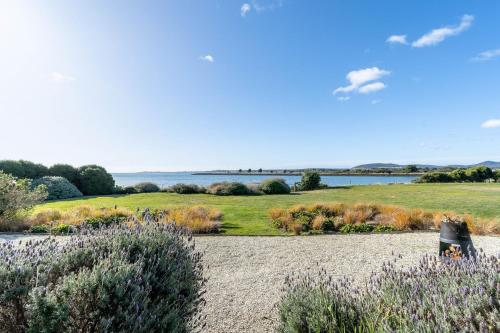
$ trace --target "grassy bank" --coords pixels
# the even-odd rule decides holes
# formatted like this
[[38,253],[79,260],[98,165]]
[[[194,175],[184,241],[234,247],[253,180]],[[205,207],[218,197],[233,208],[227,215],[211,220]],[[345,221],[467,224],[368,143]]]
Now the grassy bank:
[[163,208],[179,206],[202,205],[219,209],[224,215],[222,229],[226,234],[241,235],[275,235],[283,233],[273,228],[269,221],[269,209],[275,207],[287,208],[296,204],[306,204],[324,202],[369,203],[390,204],[410,208],[420,208],[432,211],[453,211],[460,214],[470,214],[477,217],[488,218],[500,218],[500,184],[471,184],[422,184],[400,185],[377,185],[345,187],[286,195],[248,196],[218,196],[201,194],[187,195],[182,195],[170,193],[155,193],[112,196],[90,197],[45,203],[36,207],[35,212],[45,209],[54,208],[65,210],[80,205],[89,205],[95,207],[124,207],[132,209],[148,207],[153,208]]

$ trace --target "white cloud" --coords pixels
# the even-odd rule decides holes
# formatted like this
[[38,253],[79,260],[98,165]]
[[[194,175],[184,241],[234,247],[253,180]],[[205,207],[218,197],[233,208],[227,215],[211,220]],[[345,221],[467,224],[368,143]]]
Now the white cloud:
[[486,121],[480,126],[483,128],[500,128],[500,119],[491,119]]
[[382,90],[386,88],[386,86],[384,83],[380,82],[373,82],[375,83],[368,84],[363,86],[359,88],[358,92],[362,94],[367,94],[375,92]]
[[208,54],[209,55],[201,56],[200,58],[201,60],[212,63],[214,62],[214,57],[212,55]]
[[479,53],[477,56],[471,59],[473,61],[485,61],[490,60],[497,57],[500,57],[500,49],[496,49],[494,50],[490,50]]
[[255,10],[255,11],[259,12],[266,11],[270,11],[274,10],[283,6],[284,0],[270,0],[262,1],[252,0],[252,5]]
[[371,103],[373,105],[375,105],[381,103],[381,100],[372,100]]
[[424,35],[417,40],[412,43],[412,47],[418,48],[423,47],[430,46],[438,44],[448,37],[452,36],[457,35],[465,31],[471,26],[475,16],[469,15],[464,15],[461,20],[460,25],[446,27],[435,29]]
[[69,83],[77,80],[75,79],[77,78],[67,75],[57,72],[52,72],[50,76],[52,81],[58,83]]
[[[360,92],[360,87],[369,82],[378,80],[384,76],[389,75],[391,72],[375,67],[363,69],[352,71],[347,74],[346,78],[350,83],[350,85],[338,88],[334,90],[333,94],[344,93],[348,93],[356,91]],[[379,82],[375,87],[380,88],[378,90],[382,89],[386,86],[383,83]],[[374,88],[372,87],[363,89],[367,92],[362,92],[363,93],[370,92],[369,90]],[[380,86],[381,83],[383,86],[381,89]],[[367,86],[372,86],[371,84]]]
[[386,42],[390,44],[404,44],[404,45],[408,44],[406,35],[391,35],[391,36],[387,38]]
[[349,96],[340,96],[336,98],[338,99],[337,100],[341,102],[345,102],[351,99],[350,98]]
[[245,3],[241,6],[240,11],[240,13],[242,17],[245,17],[247,13],[251,11],[251,5],[247,3]]

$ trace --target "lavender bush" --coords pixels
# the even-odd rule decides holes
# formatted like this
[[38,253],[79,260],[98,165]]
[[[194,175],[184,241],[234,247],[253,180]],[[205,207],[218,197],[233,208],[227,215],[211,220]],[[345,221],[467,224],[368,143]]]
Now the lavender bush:
[[500,285],[500,255],[488,257],[482,253],[475,259],[447,260],[430,256],[424,257],[418,266],[405,270],[396,268],[394,263],[385,263],[381,273],[374,273],[363,288],[356,288],[347,278],[336,282],[323,271],[316,277],[308,275],[295,276],[287,278],[284,297],[278,306],[280,317],[279,332],[454,332],[500,332],[500,307],[499,303]]
[[194,251],[194,241],[186,231],[171,224],[148,223],[142,226],[129,221],[128,225],[118,225],[97,229],[83,229],[63,242],[50,238],[31,242],[24,247],[15,247],[10,243],[0,244],[0,332],[187,332],[199,325],[198,310],[203,303],[202,295],[205,281],[203,277],[200,254]]

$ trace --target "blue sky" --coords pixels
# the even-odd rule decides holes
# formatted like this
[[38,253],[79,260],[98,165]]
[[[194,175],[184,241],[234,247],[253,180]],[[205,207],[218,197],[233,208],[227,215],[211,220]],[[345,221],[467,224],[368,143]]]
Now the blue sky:
[[200,0],[164,1],[48,1],[0,0],[0,159],[26,159],[47,164],[64,162],[76,165],[98,163],[114,171],[160,170],[164,171],[242,168],[344,167],[368,162],[427,163],[465,163],[500,159],[500,1],[399,1]]

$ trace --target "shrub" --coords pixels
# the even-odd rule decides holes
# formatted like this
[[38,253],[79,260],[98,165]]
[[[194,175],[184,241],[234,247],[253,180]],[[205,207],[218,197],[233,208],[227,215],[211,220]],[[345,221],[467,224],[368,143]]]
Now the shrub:
[[374,230],[374,226],[366,224],[345,224],[340,228],[340,232],[343,233],[358,233],[371,232]]
[[2,160],[0,163],[0,170],[17,178],[23,178],[34,179],[43,177],[49,175],[48,168],[40,164],[36,164],[32,162],[23,160],[16,161],[10,160]]
[[421,183],[446,183],[453,182],[455,181],[453,177],[449,174],[444,172],[432,172],[430,173],[426,173],[416,180],[416,182]]
[[378,225],[372,230],[375,232],[391,232],[396,231],[396,228],[392,226],[388,225]]
[[156,184],[149,182],[143,182],[135,185],[134,187],[138,193],[148,193],[159,192],[160,190],[160,189]]
[[107,172],[104,168],[96,165],[89,165],[78,168],[78,174],[76,183],[79,190],[85,195],[103,195],[112,194],[114,189],[115,183],[112,175]]
[[72,166],[67,164],[55,164],[48,169],[48,172],[50,176],[56,176],[65,178],[70,182],[73,184],[77,184],[78,170]]
[[216,195],[245,195],[256,194],[249,189],[245,184],[238,182],[222,182],[220,183],[214,183],[208,187],[207,192],[208,193]]
[[39,185],[45,185],[46,189],[48,193],[47,200],[55,200],[72,198],[77,197],[81,197],[82,193],[76,187],[76,186],[69,182],[66,178],[53,176],[46,176],[33,181],[32,185],[35,187]]
[[66,241],[59,243],[53,238],[33,242],[24,247],[0,247],[0,332],[189,332],[198,325],[197,312],[204,302],[202,298],[204,281],[202,273],[201,255],[194,251],[194,243],[185,231],[170,224],[147,223],[143,225],[116,226],[77,233]]
[[12,176],[4,173],[0,170],[0,231],[15,231],[19,227],[24,227],[23,223],[13,223],[16,222],[21,222],[19,220],[20,215],[26,212],[36,204],[41,202],[48,196],[44,186],[39,186],[33,189],[31,187],[30,181],[26,179],[19,180]]
[[123,188],[124,194],[133,194],[138,193],[136,188],[133,186],[127,186]]
[[51,233],[56,235],[63,234],[68,234],[73,232],[74,230],[70,225],[66,224],[59,224],[51,229]]
[[314,190],[320,188],[321,177],[320,177],[319,173],[310,171],[307,171],[303,173],[300,184],[299,185],[299,190],[301,191],[305,191]]
[[186,184],[180,183],[172,186],[167,189],[170,192],[174,192],[180,194],[190,194],[205,193],[206,189],[203,187],[193,184]]
[[291,190],[289,185],[288,185],[284,179],[278,178],[274,178],[272,179],[268,179],[263,181],[259,186],[259,190],[266,194],[289,194]]
[[49,226],[45,225],[32,225],[29,231],[31,233],[49,233],[50,229]]
[[438,327],[440,332],[497,332],[500,319],[498,292],[500,261],[498,256],[487,257],[481,253],[477,259],[448,260],[429,256],[422,258],[418,266],[407,269],[398,268],[395,263],[384,264],[381,272],[372,274],[365,286],[360,288],[347,279],[336,281],[330,277],[322,270],[318,276],[298,275],[286,279],[285,292],[278,307],[280,322],[278,332],[434,332]]
[[470,168],[466,170],[466,174],[470,181],[477,182],[484,182],[485,180],[493,178],[494,175],[492,170],[490,168],[483,166],[480,166],[476,167]]

